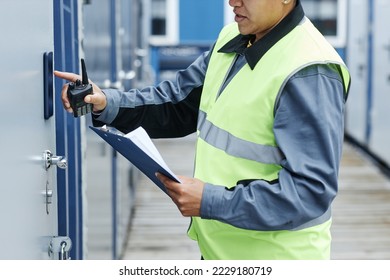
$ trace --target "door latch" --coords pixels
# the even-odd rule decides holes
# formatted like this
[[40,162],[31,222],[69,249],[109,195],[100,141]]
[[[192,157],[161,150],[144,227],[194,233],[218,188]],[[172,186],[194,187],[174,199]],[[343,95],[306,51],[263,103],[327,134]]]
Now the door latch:
[[55,254],[58,254],[58,259],[61,260],[69,260],[71,259],[69,253],[71,249],[72,245],[71,239],[69,237],[65,236],[53,236],[50,241],[48,252],[49,257],[56,259],[57,259]]
[[61,156],[57,156],[53,155],[53,153],[48,150],[45,150],[43,154],[43,158],[44,164],[45,169],[48,170],[52,165],[56,165],[58,168],[62,169],[66,169],[67,167],[67,162],[66,158]]

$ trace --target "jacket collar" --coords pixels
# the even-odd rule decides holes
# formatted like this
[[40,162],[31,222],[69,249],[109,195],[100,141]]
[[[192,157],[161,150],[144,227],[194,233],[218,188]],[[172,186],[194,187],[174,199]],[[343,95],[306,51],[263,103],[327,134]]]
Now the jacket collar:
[[254,38],[254,35],[242,35],[240,34],[231,40],[222,47],[218,52],[223,53],[233,53],[241,54],[245,55],[247,62],[251,68],[253,70],[258,62],[270,48],[271,48],[281,39],[296,27],[303,19],[305,15],[303,9],[301,5],[300,0],[298,0],[295,7],[292,12],[288,15],[276,26],[268,33],[262,38],[256,42],[249,48],[247,48],[248,41]]

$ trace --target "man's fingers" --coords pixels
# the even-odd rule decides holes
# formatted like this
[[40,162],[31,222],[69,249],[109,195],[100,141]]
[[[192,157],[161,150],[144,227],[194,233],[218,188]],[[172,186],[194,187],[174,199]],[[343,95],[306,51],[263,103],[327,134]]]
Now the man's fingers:
[[[59,78],[66,80],[69,82],[76,82],[76,80],[80,80],[81,78],[81,76],[74,73],[58,71],[54,71],[54,75]],[[67,94],[68,84],[65,84],[62,89],[61,96],[62,101],[64,109],[68,112],[71,113],[73,113]]]
[[[160,173],[156,173],[156,176],[162,183],[167,189],[170,192],[174,193],[178,193],[178,190],[175,184],[176,182],[173,181],[164,175]],[[172,183],[173,182],[175,183]]]
[[97,104],[101,101],[101,96],[100,96],[97,94],[89,94],[91,95],[87,95],[84,99],[84,100],[86,103]]
[[56,71],[54,71],[54,75],[59,78],[64,79],[70,82],[74,82],[79,79],[80,80],[81,80],[81,76],[77,74],[68,72]]
[[62,89],[61,94],[61,98],[63,105],[64,108],[67,112],[72,113],[73,111],[70,105],[70,103],[67,96],[68,84],[65,84]]

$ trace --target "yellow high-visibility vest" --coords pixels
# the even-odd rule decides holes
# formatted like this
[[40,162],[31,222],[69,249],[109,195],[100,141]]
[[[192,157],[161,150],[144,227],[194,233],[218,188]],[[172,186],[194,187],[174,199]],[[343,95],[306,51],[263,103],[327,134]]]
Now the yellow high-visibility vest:
[[[221,31],[210,60],[203,89],[200,106],[195,168],[195,177],[212,184],[230,187],[235,186],[238,181],[248,179],[261,179],[269,181],[277,179],[281,167],[278,163],[278,149],[273,131],[275,103],[278,95],[290,77],[301,69],[312,64],[330,64],[339,65],[345,85],[345,92],[348,91],[350,77],[347,69],[338,54],[307,18],[278,42],[262,57],[253,70],[246,64],[234,77],[219,96],[217,96],[228,70],[233,62],[235,54],[218,53],[219,49],[240,33],[236,23],[228,25]],[[326,221],[297,230],[261,231],[242,229],[222,222],[194,217],[188,233],[190,237],[198,242],[202,254],[205,259],[330,259],[330,231],[331,219],[330,214]],[[240,151],[239,145],[231,149],[229,136],[255,147],[263,147],[265,152],[254,152]],[[207,140],[201,136],[209,134]]]

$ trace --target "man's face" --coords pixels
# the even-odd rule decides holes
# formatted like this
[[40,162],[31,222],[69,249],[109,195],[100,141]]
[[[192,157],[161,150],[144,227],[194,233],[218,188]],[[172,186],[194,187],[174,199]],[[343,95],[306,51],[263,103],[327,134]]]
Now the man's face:
[[[240,33],[244,35],[252,34],[256,35],[256,41],[262,37],[267,33],[285,17],[293,7],[292,3],[286,4],[282,3],[282,0],[229,0],[229,4],[233,9],[235,16],[235,20],[238,24]],[[293,0],[289,1],[293,3]]]

